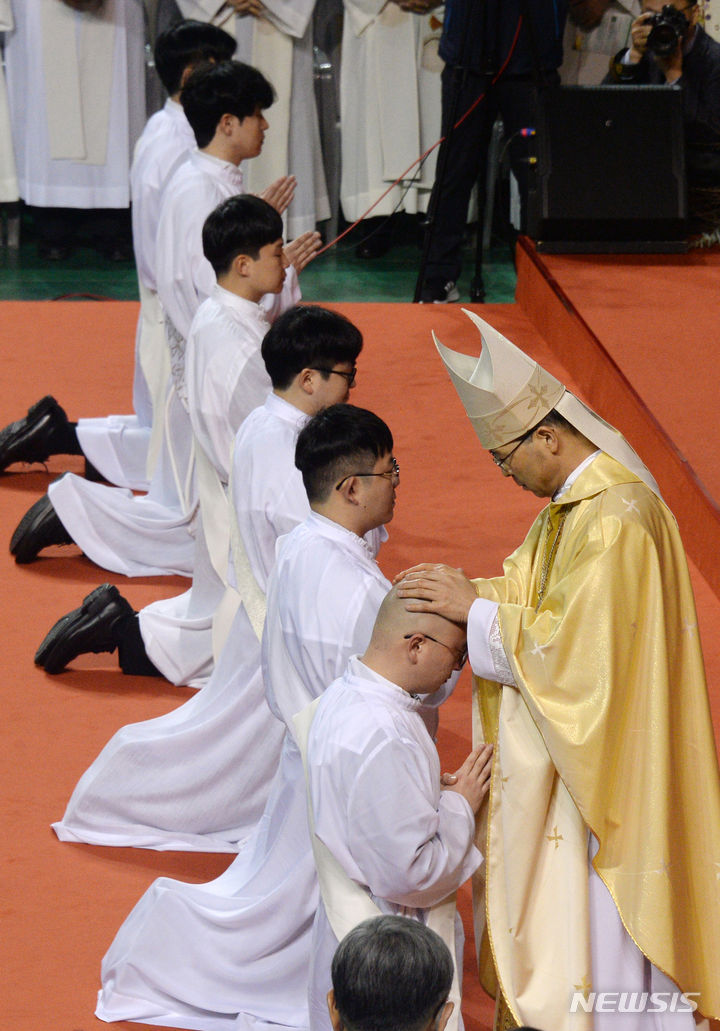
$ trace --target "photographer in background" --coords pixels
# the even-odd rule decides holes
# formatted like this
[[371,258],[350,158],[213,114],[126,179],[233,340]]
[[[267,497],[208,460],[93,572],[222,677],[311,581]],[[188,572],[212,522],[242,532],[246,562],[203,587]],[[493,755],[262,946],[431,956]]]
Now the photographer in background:
[[688,204],[693,231],[720,229],[720,44],[707,35],[697,21],[699,7],[696,0],[672,0],[671,4],[658,0],[643,0],[641,14],[631,25],[631,46],[616,55],[605,82],[611,84],[664,84],[680,86],[683,90]]

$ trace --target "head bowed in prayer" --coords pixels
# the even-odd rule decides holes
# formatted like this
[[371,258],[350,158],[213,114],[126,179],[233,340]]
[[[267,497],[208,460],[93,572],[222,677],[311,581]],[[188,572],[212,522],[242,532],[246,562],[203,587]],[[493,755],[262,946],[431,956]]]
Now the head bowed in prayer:
[[452,1010],[452,1003],[447,1002],[453,975],[453,964],[449,950],[439,935],[419,921],[397,916],[381,916],[361,922],[340,941],[332,963],[332,989],[328,996],[328,1004],[334,1031],[442,1031]]
[[350,405],[335,405],[323,410],[311,419],[301,431],[296,445],[295,464],[302,474],[305,488],[311,503],[321,503],[333,497],[342,481],[357,476],[371,476],[377,461],[391,454],[393,446],[392,434],[386,423],[371,411]]
[[[318,306],[298,305],[283,313],[273,324],[263,340],[261,352],[268,374],[276,390],[286,390],[303,371],[315,372],[325,381],[335,381],[336,387],[343,382],[348,391],[354,383],[355,364],[363,346],[363,338],[359,329],[343,315]],[[335,366],[342,366],[343,374],[333,370]]]
[[389,680],[411,693],[428,694],[438,690],[448,679],[454,671],[461,668],[466,660],[466,631],[465,627],[436,613],[407,611],[406,598],[397,595],[402,583],[395,586],[389,591],[379,609],[369,645],[362,659],[364,663]]
[[229,61],[232,57],[236,47],[236,40],[225,31],[214,25],[196,20],[188,19],[175,24],[157,37],[154,49],[154,58],[156,70],[163,85],[171,97],[178,94],[189,71],[199,64]]
[[188,78],[182,90],[181,99],[182,107],[195,135],[198,147],[205,148],[212,142],[223,120],[233,117],[240,123],[271,106],[275,98],[273,87],[260,71],[246,64],[233,60],[198,67]]
[[217,277],[229,272],[234,260],[241,254],[257,259],[262,248],[282,240],[283,228],[282,219],[274,207],[260,197],[250,194],[234,195],[220,203],[208,216],[203,226],[202,236],[203,250]]
[[[521,485],[542,496],[551,496],[565,480],[557,477],[568,474],[585,457],[598,448],[613,457],[659,494],[658,487],[646,466],[620,433],[567,390],[563,384],[486,322],[473,313],[464,311],[481,333],[482,350],[479,358],[448,349],[433,335],[436,346],[482,446],[490,452],[496,464]],[[529,473],[530,482],[525,482],[522,469],[531,453],[534,458]]]
[[392,453],[393,437],[387,425],[372,412],[346,404],[335,404],[318,412],[301,430],[296,446],[295,463],[301,474],[312,510],[361,536],[393,519],[396,489],[399,483],[399,468]]

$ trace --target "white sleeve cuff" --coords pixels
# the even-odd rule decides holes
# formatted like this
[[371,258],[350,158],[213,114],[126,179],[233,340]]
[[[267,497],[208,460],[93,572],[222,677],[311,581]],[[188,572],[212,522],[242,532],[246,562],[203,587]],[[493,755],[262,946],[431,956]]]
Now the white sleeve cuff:
[[476,676],[501,683],[514,686],[515,682],[512,672],[502,645],[497,616],[498,610],[498,603],[479,598],[473,602],[468,616],[467,631],[468,655],[472,670]]

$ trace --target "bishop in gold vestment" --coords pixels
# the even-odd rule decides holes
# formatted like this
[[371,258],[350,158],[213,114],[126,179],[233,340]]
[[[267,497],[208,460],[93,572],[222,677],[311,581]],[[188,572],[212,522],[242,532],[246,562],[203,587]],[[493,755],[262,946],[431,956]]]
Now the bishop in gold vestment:
[[[536,520],[523,544],[506,560],[502,577],[469,582],[458,570],[426,565],[410,571],[409,608],[438,612],[468,624],[468,644],[475,680],[475,732],[496,745],[492,789],[481,845],[486,855],[483,883],[477,885],[477,919],[482,933],[481,977],[501,1002],[506,1022],[573,1031],[622,1027],[692,1027],[691,1007],[716,1018],[720,1011],[720,785],[692,588],[678,528],[645,467],[623,438],[502,337],[476,318],[483,334],[483,353],[479,361],[439,348],[482,442],[504,473],[550,502]],[[619,993],[637,992],[634,1014],[588,1012],[578,1001],[600,991]],[[630,956],[606,957],[617,940]],[[687,998],[670,998],[677,985]]]

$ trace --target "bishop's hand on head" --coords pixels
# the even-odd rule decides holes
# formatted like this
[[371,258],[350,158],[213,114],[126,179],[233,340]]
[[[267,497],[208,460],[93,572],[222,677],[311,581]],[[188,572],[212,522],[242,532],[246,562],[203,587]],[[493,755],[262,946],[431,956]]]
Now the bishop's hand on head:
[[406,607],[408,611],[423,612],[431,612],[458,623],[467,623],[470,608],[478,596],[473,585],[462,570],[441,564],[421,563],[399,573],[392,582],[398,586],[397,595],[406,599]]

